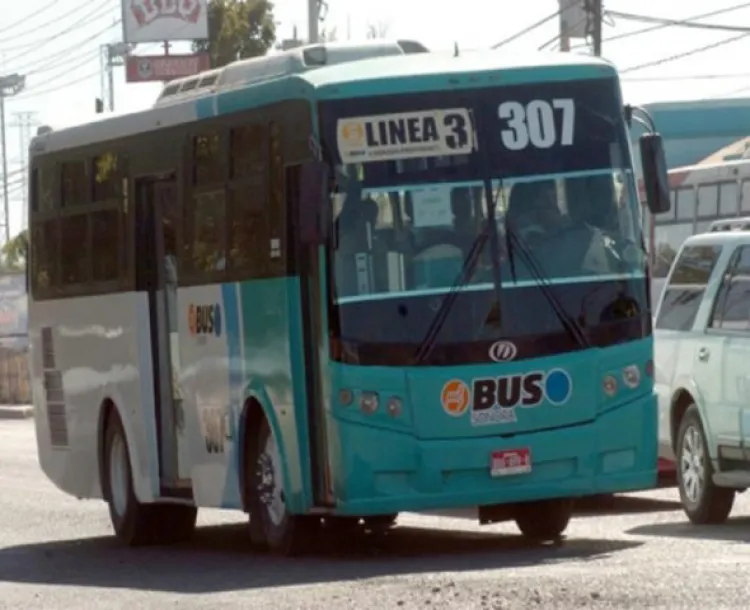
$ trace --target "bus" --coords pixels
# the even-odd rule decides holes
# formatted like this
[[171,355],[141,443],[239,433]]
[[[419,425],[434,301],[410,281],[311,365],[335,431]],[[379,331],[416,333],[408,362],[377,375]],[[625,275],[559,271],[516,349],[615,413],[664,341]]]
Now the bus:
[[644,217],[652,276],[652,295],[654,303],[658,302],[671,265],[684,240],[695,234],[709,231],[714,221],[737,219],[750,215],[750,158],[675,168],[668,172],[672,207],[668,212],[655,215],[645,212]]
[[[381,43],[377,49],[333,44],[305,46],[278,55],[237,61],[208,76],[167,84],[153,108],[61,130],[44,128],[30,144],[29,332],[39,461],[46,476],[68,495],[106,500],[115,535],[125,545],[184,541],[193,533],[199,507],[247,512],[251,544],[281,554],[302,553],[320,532],[381,531],[395,525],[398,513],[476,507],[480,523],[514,520],[524,536],[555,540],[568,526],[575,497],[653,488],[656,482],[657,413],[652,376],[652,342],[641,215],[618,73],[600,58],[541,53],[522,59],[495,51],[464,53],[405,52],[406,45]],[[640,140],[650,205],[657,213],[669,205],[660,135],[651,133]]]

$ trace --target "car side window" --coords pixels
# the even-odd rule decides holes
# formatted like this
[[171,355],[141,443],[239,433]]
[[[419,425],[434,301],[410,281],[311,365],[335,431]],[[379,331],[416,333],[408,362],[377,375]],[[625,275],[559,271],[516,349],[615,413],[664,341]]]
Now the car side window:
[[687,331],[692,329],[699,308],[712,272],[721,251],[719,246],[697,245],[683,248],[671,274],[668,284],[665,288],[664,296],[656,322],[656,328],[670,330]]
[[709,326],[712,328],[737,332],[750,332],[750,246],[741,246],[733,256],[716,297]]

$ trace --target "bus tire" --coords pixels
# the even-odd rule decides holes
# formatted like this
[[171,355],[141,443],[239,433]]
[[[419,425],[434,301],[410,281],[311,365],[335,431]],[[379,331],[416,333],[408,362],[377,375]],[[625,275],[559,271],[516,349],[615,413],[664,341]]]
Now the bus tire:
[[258,544],[262,538],[264,546],[273,553],[288,556],[301,555],[310,548],[315,530],[316,519],[306,515],[292,515],[286,509],[283,482],[281,458],[275,438],[265,418],[261,420],[254,450],[250,452],[250,461],[247,471],[249,478],[251,542]]
[[574,501],[569,498],[561,498],[524,503],[516,509],[515,521],[524,537],[537,542],[546,542],[558,540],[568,526],[573,513]]
[[[685,412],[678,429],[676,454],[678,487],[683,510],[692,523],[702,525],[723,523],[728,517],[732,509],[736,493],[735,489],[716,486],[712,479],[714,472],[708,451],[708,446],[697,406],[692,403]],[[691,481],[695,481],[695,486],[691,485]],[[702,469],[702,474],[696,469]]]
[[103,480],[105,496],[108,500],[109,512],[115,535],[119,541],[129,546],[140,546],[154,544],[171,544],[184,541],[190,538],[194,530],[197,516],[197,507],[175,504],[143,504],[136,498],[133,486],[132,472],[126,435],[118,412],[113,410],[108,419],[105,435]]

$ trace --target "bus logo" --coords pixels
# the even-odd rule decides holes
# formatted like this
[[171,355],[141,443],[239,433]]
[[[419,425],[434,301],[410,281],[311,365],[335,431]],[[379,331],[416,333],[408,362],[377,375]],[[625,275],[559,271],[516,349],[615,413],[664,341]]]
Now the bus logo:
[[447,382],[443,387],[441,394],[441,403],[444,411],[449,415],[456,417],[463,415],[466,411],[470,402],[470,392],[469,388],[463,381],[454,379]]
[[517,356],[517,348],[515,344],[508,341],[499,341],[491,344],[489,351],[489,357],[496,362],[503,362],[512,361]]
[[354,146],[361,145],[364,141],[364,128],[361,122],[357,121],[343,123],[340,128],[341,138],[351,145]]
[[209,335],[221,336],[222,326],[221,306],[217,303],[212,305],[198,305],[190,304],[188,311],[188,323],[190,334],[194,336]]

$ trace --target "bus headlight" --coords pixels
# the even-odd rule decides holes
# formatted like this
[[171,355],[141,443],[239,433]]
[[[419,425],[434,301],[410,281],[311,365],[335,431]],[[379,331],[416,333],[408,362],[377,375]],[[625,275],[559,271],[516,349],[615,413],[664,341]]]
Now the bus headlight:
[[641,373],[639,367],[636,365],[631,365],[624,368],[622,374],[623,382],[629,389],[633,389],[637,388],[640,382],[641,378]]
[[359,406],[361,411],[366,414],[372,414],[377,411],[379,404],[379,398],[377,392],[361,392],[359,399]]
[[387,406],[387,411],[389,415],[395,418],[400,416],[402,412],[402,402],[400,398],[396,396],[393,396],[388,399]]
[[606,395],[610,398],[614,396],[617,391],[617,382],[616,378],[612,375],[606,375],[603,379],[603,389]]

